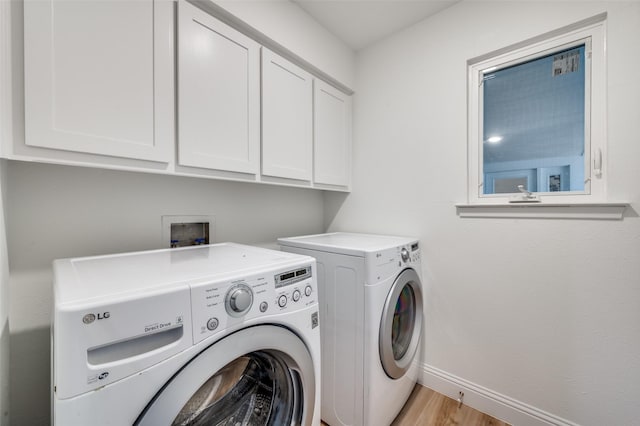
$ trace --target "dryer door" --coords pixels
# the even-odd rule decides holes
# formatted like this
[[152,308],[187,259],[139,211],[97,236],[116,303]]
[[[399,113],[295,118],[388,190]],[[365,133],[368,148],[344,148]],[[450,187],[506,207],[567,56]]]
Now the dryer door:
[[395,280],[385,302],[380,326],[379,339],[379,349],[382,365],[387,375],[393,379],[397,379],[403,376],[409,368],[418,349],[422,328],[422,292],[420,280],[414,269],[409,268],[402,271]]
[[280,326],[262,325],[241,330],[213,344],[191,360],[158,393],[134,424],[143,426],[178,425],[311,425],[315,398],[315,381],[313,363],[305,344],[292,332]]

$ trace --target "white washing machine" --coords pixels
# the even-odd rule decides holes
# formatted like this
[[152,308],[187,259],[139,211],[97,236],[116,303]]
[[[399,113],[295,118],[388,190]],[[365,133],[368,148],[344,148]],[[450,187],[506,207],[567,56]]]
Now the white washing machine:
[[406,402],[417,380],[420,360],[420,344],[423,321],[423,306],[419,242],[410,238],[344,233],[325,234],[279,239],[282,250],[312,256],[317,259],[322,351],[322,419],[330,425],[389,425]]
[[320,425],[320,342],[315,260],[309,257],[229,243],[212,245],[105,256],[58,260],[54,262],[54,314],[52,330],[53,423],[60,426],[149,425]]

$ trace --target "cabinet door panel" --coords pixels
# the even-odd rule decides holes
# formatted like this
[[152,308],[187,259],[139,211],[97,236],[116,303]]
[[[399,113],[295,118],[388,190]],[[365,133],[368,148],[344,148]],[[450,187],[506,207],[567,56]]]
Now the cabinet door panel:
[[249,38],[188,3],[181,2],[179,12],[179,161],[181,165],[248,173],[257,173],[259,161],[259,82],[259,45]]
[[314,182],[322,184],[348,186],[350,182],[351,164],[351,97],[340,92],[323,82],[315,79],[314,86]]
[[157,86],[172,86],[172,73],[164,71],[156,74],[156,67],[172,67],[171,39],[157,34],[154,30],[157,15],[166,13],[166,6],[155,5],[152,0],[124,1],[50,1],[25,1],[25,99],[26,145],[156,161],[168,161],[174,134],[167,130],[166,120],[173,120],[172,98],[166,99],[157,95],[173,93],[165,87],[156,92]]
[[262,175],[310,181],[312,164],[312,78],[310,74],[273,53],[263,48],[262,53],[262,75],[263,79],[262,94],[263,119],[262,128]]

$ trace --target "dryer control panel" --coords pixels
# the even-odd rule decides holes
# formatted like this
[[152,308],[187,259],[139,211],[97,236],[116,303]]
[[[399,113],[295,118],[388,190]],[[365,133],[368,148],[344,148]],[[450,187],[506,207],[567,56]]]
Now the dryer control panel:
[[386,249],[367,253],[366,258],[369,263],[372,267],[367,270],[367,283],[376,283],[385,279],[389,279],[396,276],[399,270],[410,267],[420,271],[420,262],[421,256],[419,242],[415,241],[409,243]]
[[401,258],[404,263],[414,262],[418,262],[420,259],[420,250],[419,243],[417,241],[413,243],[404,247],[399,248],[401,254]]
[[314,262],[277,270],[271,270],[244,276],[240,279],[234,279],[212,282],[204,281],[191,283],[193,329],[193,340],[195,344],[222,331],[239,326],[245,326],[258,319],[263,323],[266,317],[275,316],[284,312],[292,312],[318,303]]

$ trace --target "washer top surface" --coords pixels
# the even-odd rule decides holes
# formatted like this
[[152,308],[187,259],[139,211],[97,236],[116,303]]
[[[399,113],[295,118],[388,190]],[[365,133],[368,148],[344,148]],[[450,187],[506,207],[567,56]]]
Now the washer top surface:
[[308,258],[302,256],[278,251],[231,243],[222,243],[213,245],[148,251],[89,257],[55,260],[54,265],[56,292],[56,303],[63,304],[102,298],[122,294],[147,293],[151,291],[160,291],[182,285],[187,285],[199,280],[219,281],[250,273],[258,273],[300,263]]
[[403,237],[380,235],[338,232],[333,233],[321,234],[278,239],[279,245],[296,247],[364,257],[368,253],[376,252],[415,243],[418,239],[407,237]]

